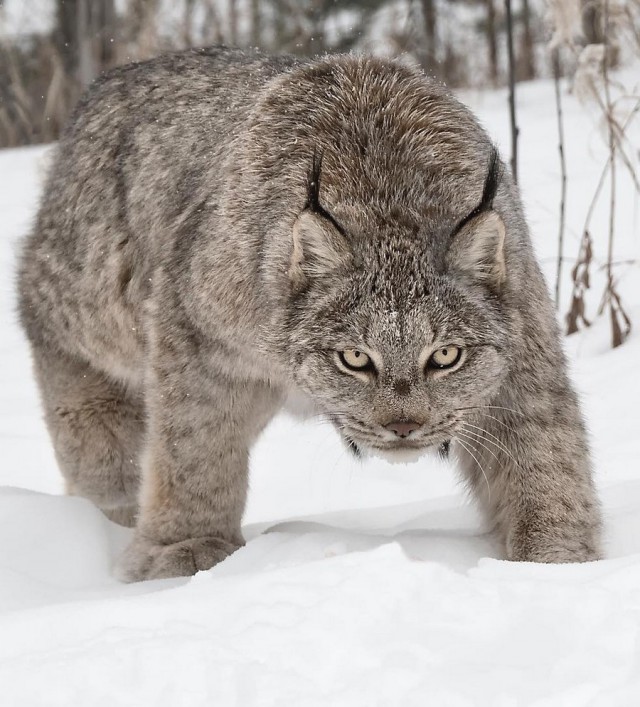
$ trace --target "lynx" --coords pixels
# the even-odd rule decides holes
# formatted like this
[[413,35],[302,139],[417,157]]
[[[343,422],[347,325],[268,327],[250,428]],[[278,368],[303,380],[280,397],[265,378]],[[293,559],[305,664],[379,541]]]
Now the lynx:
[[69,493],[90,498],[110,519],[136,528],[118,570],[129,581],[191,574],[212,567],[243,544],[241,529],[251,445],[291,391],[303,392],[330,419],[354,455],[373,450],[391,456],[448,446],[503,542],[507,559],[542,562],[589,561],[600,557],[600,519],[581,414],[568,377],[552,306],[532,249],[517,190],[493,143],[471,113],[442,86],[402,63],[363,56],[335,56],[306,60],[215,48],[178,53],[119,68],[100,78],[82,99],[60,141],[34,229],[25,242],[19,273],[20,315],[30,342],[47,425]]

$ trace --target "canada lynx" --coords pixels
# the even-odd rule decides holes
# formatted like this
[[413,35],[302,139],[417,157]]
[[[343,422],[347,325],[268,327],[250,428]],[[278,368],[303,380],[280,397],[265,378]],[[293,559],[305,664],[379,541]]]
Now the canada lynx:
[[533,254],[517,191],[488,137],[471,113],[441,86],[400,62],[339,55],[309,61],[213,48],[169,55],[116,69],[96,82],[81,102],[60,142],[34,230],[25,243],[19,276],[21,318],[29,338],[51,438],[70,493],[88,497],[111,518],[137,528],[119,572],[127,580],[186,575],[212,566],[240,546],[250,446],[291,389],[305,392],[330,419],[354,453],[376,449],[391,455],[448,444],[504,542],[506,558],[547,562],[583,561],[599,558],[600,521],[582,420],[569,382],[549,296]]

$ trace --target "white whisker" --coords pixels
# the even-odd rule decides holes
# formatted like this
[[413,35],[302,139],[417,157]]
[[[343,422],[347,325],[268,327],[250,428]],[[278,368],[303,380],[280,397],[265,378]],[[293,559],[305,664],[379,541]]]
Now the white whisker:
[[526,415],[520,411],[512,408],[499,406],[487,405],[483,405],[479,406],[471,406],[458,408],[457,410],[470,410],[489,409],[502,410],[507,411],[526,417]]
[[493,420],[507,429],[512,432],[516,432],[515,428],[505,423],[495,416],[485,412],[477,411],[474,413]]
[[476,437],[472,437],[470,431],[466,430],[458,430],[456,434],[463,435],[467,441],[479,444],[488,452],[494,457],[499,464],[501,464],[499,457],[487,446],[479,439]]
[[[482,428],[464,421],[462,422],[463,428],[468,434],[471,434],[493,445],[505,454],[521,469],[523,468],[507,447],[503,444],[499,438],[493,435]],[[476,432],[468,428],[471,427],[481,431],[482,435]],[[492,440],[488,437],[494,438]]]
[[[458,437],[456,437],[457,441],[465,450],[475,461],[482,473],[484,477],[487,486],[488,492],[488,499],[490,504],[491,498],[491,490],[489,480],[481,464],[477,458],[473,453],[462,440]],[[473,448],[478,451],[474,446]],[[468,444],[472,444],[469,441]]]

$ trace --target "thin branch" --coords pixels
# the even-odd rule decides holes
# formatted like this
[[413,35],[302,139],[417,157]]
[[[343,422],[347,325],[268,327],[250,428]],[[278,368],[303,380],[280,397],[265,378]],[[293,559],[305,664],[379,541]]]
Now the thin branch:
[[558,147],[561,170],[561,195],[559,221],[558,248],[555,294],[555,301],[556,309],[558,309],[560,304],[560,292],[562,271],[565,221],[566,204],[567,182],[567,173],[564,146],[564,132],[560,83],[561,68],[559,48],[557,46],[553,52],[552,61],[553,65],[557,119],[558,131]]
[[615,231],[616,181],[616,129],[620,129],[615,120],[613,112],[613,104],[611,99],[609,73],[609,63],[611,55],[611,29],[609,0],[604,0],[604,45],[605,49],[602,67],[609,143],[610,181],[609,226],[607,259],[607,281],[603,301],[608,303],[612,330],[612,346],[615,348],[624,342],[631,330],[631,322],[624,309],[619,295],[616,289],[613,276],[613,251]]
[[518,178],[517,174],[518,162],[518,156],[517,145],[519,130],[516,120],[515,89],[515,66],[513,42],[513,21],[511,0],[506,0],[507,41],[508,55],[509,102],[510,112],[511,138],[511,169],[514,180],[517,184]]

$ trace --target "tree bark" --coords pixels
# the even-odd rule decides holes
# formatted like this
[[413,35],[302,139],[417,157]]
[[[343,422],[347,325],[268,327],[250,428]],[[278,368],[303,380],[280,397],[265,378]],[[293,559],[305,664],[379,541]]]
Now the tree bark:
[[232,46],[237,46],[238,40],[238,15],[237,0],[228,0],[229,22],[229,41]]
[[487,10],[486,31],[486,35],[489,57],[489,67],[492,84],[497,86],[499,77],[498,58],[498,49],[496,25],[496,14],[494,0],[485,0]]
[[192,33],[193,21],[194,0],[185,0],[183,22],[183,43],[186,48],[190,47],[193,43]]
[[78,32],[78,20],[77,22],[79,0],[57,0],[56,5],[56,29],[54,33],[54,39],[57,50],[62,60],[66,75],[72,75],[75,77],[79,61]]
[[605,40],[603,21],[602,3],[601,0],[581,0],[582,10],[582,28],[587,44],[603,44]]
[[529,80],[534,78],[536,73],[534,50],[534,45],[531,27],[531,16],[529,0],[522,0],[522,14],[523,30],[521,50],[521,80]]
[[438,75],[438,63],[437,59],[438,55],[437,36],[437,15],[436,11],[435,0],[421,0],[423,13],[426,40],[425,67],[431,74]]
[[251,45],[254,47],[261,47],[261,19],[260,0],[251,0]]
[[99,73],[113,63],[115,51],[115,29],[116,17],[114,0],[57,0],[56,9],[56,30],[54,34],[56,47],[62,59],[65,73],[84,86],[88,85]]
[[511,137],[511,167],[513,179],[517,183],[518,179],[517,175],[518,161],[518,139],[519,131],[516,119],[515,90],[516,79],[515,76],[515,66],[513,46],[513,21],[511,0],[506,0],[507,39],[508,53],[509,87],[509,101],[510,115]]

